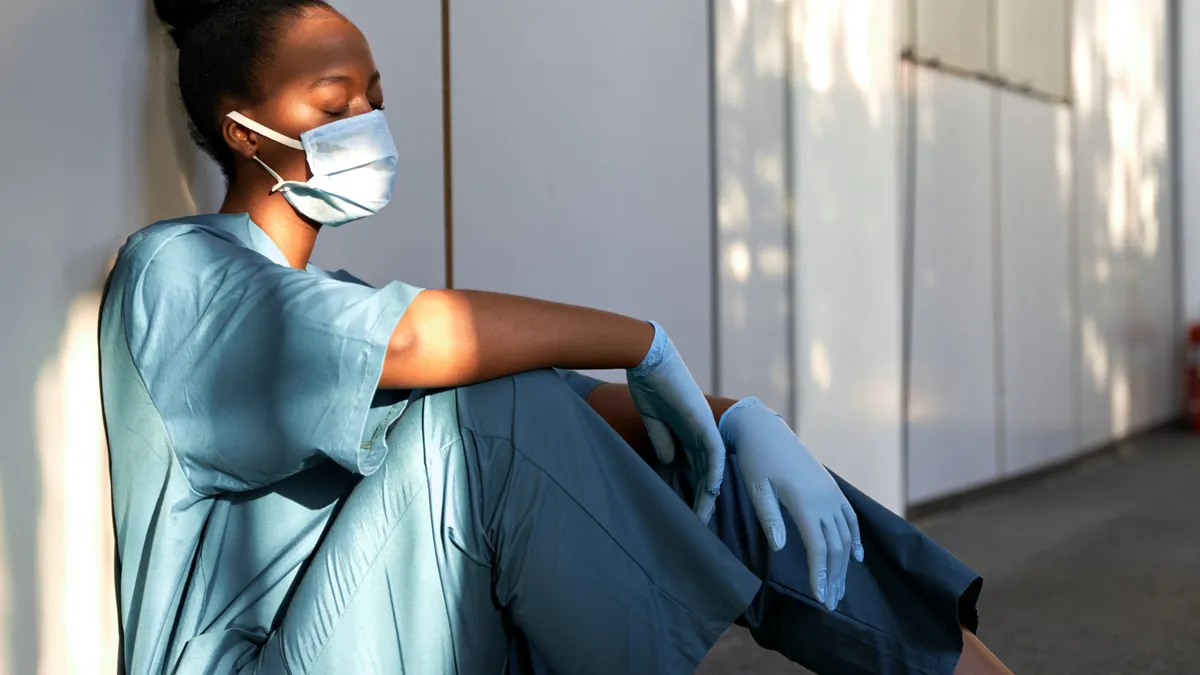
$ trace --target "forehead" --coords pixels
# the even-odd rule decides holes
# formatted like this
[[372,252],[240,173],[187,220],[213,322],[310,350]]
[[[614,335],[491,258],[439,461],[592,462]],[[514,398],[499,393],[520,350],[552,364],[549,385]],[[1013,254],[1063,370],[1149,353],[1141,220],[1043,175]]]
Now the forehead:
[[285,24],[275,47],[274,57],[263,76],[264,84],[269,87],[290,84],[297,80],[315,80],[335,72],[353,77],[368,78],[376,69],[367,39],[352,22],[333,12],[317,9],[308,11],[304,17]]

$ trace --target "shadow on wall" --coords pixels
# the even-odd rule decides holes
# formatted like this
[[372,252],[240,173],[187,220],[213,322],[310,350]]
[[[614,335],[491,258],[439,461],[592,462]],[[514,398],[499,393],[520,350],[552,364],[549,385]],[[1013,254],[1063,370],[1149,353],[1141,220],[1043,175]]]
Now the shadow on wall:
[[789,160],[786,127],[788,88],[788,4],[773,0],[719,1],[714,7],[717,198],[716,202],[719,302],[720,395],[738,398],[754,394],[786,418],[791,419],[790,304],[791,255],[787,247]]
[[142,221],[137,227],[157,221],[191,214],[213,212],[218,208],[225,189],[224,179],[215,163],[197,147],[193,141],[180,96],[177,81],[178,52],[154,13],[153,2],[149,0],[146,5],[147,74],[141,128],[146,140],[143,149],[141,183],[135,188],[142,191],[145,210]]
[[[47,108],[32,119],[4,103],[4,119],[24,120],[20,133],[47,140],[46,156],[65,160],[36,165],[4,191],[5,201],[22,202],[21,195],[68,194],[69,198],[41,208],[35,220],[44,226],[5,232],[2,271],[6,287],[23,289],[10,313],[15,329],[0,333],[0,379],[13,394],[6,413],[14,415],[0,459],[0,675],[114,672],[117,648],[112,529],[106,453],[99,400],[96,325],[100,289],[118,246],[128,234],[154,220],[211,208],[222,185],[217,171],[193,148],[176,98],[174,50],[146,0],[124,0],[121,8],[67,10],[10,16],[15,27],[0,54],[0,63],[22,64],[23,76],[11,81],[35,94],[49,87]],[[82,35],[94,60],[83,64],[49,54]],[[64,126],[57,111],[74,116],[86,113],[87,123]]]
[[1073,56],[1078,201],[1076,214],[1079,294],[1080,405],[1081,443],[1086,447],[1106,442],[1169,418],[1177,409],[1179,338],[1174,332],[1172,239],[1167,146],[1165,2],[1125,3],[1118,0],[1087,0],[1076,4]]
[[876,461],[897,447],[900,406],[900,322],[896,97],[897,49],[891,3],[868,0],[732,0],[716,4],[716,64],[718,277],[720,300],[721,395],[757,395],[785,415],[817,453],[874,496],[899,509],[899,489],[887,475],[899,472],[899,464]]

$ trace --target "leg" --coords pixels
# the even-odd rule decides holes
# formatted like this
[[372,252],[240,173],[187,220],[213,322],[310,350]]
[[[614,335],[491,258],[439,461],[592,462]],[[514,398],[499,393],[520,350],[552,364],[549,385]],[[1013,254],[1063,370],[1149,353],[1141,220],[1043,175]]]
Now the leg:
[[954,675],[1012,675],[1011,671],[1000,662],[974,634],[964,628],[962,632],[964,645],[961,657],[954,671]]
[[[758,596],[738,622],[747,627],[760,645],[775,651],[819,674],[936,673],[951,675],[962,654],[973,657],[976,640],[969,640],[964,651],[963,626],[973,631],[978,626],[975,605],[982,582],[975,573],[910,524],[834,476],[859,517],[866,557],[864,564],[851,562],[847,577],[847,592],[837,611],[831,614],[811,595],[806,557],[799,534],[785,511],[788,545],[780,552],[770,551],[740,478],[736,455],[731,453],[711,529],[764,582]],[[658,472],[688,501],[690,490],[679,467],[661,467]]]
[[411,404],[386,439],[391,450],[380,471],[356,485],[300,582],[281,625],[262,651],[258,673],[301,675],[348,672],[417,674],[502,672],[516,637],[527,638],[549,668],[558,673],[690,673],[722,632],[747,605],[760,584],[623,441],[552,372],[539,372],[431,394]]
[[[339,673],[435,675],[480,672],[501,672],[505,657],[507,631],[502,617],[492,608],[490,570],[462,556],[447,542],[445,525],[430,488],[443,454],[441,445],[425,443],[424,422],[426,401],[412,402],[387,434],[388,456],[376,473],[358,482],[335,517],[301,578],[279,625],[263,647],[255,672],[259,675],[333,675]],[[443,587],[452,578],[461,606],[454,607]]]

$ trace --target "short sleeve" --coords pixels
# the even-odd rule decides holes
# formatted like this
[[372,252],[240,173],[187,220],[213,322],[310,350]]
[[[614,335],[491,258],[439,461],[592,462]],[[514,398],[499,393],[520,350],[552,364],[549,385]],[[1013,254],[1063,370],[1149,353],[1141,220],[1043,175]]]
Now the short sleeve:
[[556,369],[556,371],[576,393],[582,399],[586,399],[595,388],[604,382],[603,381],[580,373],[572,370],[568,370]]
[[166,426],[179,463],[193,490],[204,495],[266,486],[328,458],[357,473],[368,473],[381,462],[362,436],[391,335],[406,309],[421,289],[397,282],[378,288],[282,266],[249,249],[201,231],[175,237],[156,250],[126,293],[126,328],[134,361]]

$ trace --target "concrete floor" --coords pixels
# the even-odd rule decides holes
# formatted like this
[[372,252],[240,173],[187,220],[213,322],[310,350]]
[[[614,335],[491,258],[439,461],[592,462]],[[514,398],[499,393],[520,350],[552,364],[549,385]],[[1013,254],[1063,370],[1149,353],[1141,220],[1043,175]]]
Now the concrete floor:
[[[1200,505],[1200,436],[1173,432],[1141,436],[1114,452],[1067,472],[917,523],[920,527],[984,576],[980,637],[1018,675],[1200,675]],[[735,627],[716,645],[698,671],[698,675],[794,675],[809,672],[757,647],[745,632]]]

